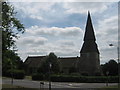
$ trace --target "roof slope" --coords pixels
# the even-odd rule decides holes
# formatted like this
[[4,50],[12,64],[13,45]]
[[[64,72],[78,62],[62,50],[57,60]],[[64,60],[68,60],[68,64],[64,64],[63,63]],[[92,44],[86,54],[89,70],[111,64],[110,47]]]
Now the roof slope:
[[99,53],[99,52],[96,42],[95,43],[96,40],[93,27],[92,25],[91,16],[90,18],[90,14],[88,11],[88,15],[87,22],[85,32],[84,38],[84,42],[82,47],[80,53],[95,52]]
[[47,57],[45,56],[28,56],[24,63],[29,67],[39,67],[43,58]]
[[93,40],[91,41],[96,41],[95,34],[94,36],[94,31],[91,18],[90,13],[88,11],[88,16],[85,30],[84,41]]
[[62,67],[67,68],[75,66],[77,61],[79,60],[79,57],[66,57],[64,58],[58,58],[59,61]]

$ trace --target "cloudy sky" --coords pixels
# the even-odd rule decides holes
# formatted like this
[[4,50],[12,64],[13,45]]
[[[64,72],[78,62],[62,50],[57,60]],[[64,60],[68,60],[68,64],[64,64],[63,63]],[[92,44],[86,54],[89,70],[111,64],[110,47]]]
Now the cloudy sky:
[[[23,61],[29,56],[38,56],[47,55],[51,52],[53,52],[59,57],[75,57],[80,56],[79,52],[80,52],[82,46],[86,23],[88,10],[90,11],[94,29],[96,37],[97,43],[100,53],[100,62],[103,63],[107,62],[111,59],[117,59],[117,47],[118,27],[118,3],[116,2],[11,2],[12,5],[14,5],[16,11],[18,12],[16,17],[24,24],[26,32],[23,34],[19,34],[20,38],[17,40],[18,53],[22,59]],[[109,45],[111,42],[114,46],[110,47]]]

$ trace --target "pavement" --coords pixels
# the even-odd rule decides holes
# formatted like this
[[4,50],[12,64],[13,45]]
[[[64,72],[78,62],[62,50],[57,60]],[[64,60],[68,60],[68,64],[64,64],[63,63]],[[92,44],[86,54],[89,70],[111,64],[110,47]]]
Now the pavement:
[[[106,86],[106,83],[73,83],[67,82],[69,83],[65,82],[51,82],[51,87],[54,88],[101,88]],[[22,80],[14,79],[13,82],[13,85],[22,86],[22,87],[31,88],[49,88],[49,82],[45,81],[44,84],[45,85],[39,83],[44,82],[42,81],[36,81],[24,79]],[[3,78],[2,81],[3,84],[11,84],[11,80],[12,81],[10,78]],[[115,85],[117,85],[117,83],[109,83],[108,85],[110,86]]]

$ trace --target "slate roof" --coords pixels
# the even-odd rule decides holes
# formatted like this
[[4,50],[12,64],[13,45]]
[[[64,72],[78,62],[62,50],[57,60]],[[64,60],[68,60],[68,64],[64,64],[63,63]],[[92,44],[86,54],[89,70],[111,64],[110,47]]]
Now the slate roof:
[[79,57],[66,57],[62,58],[58,58],[58,59],[60,63],[61,67],[67,68],[75,66],[77,62],[79,59]]
[[[28,56],[24,63],[30,68],[30,67],[34,67],[38,68],[40,66],[41,62],[46,56]],[[63,57],[65,58],[61,57],[63,58],[58,58],[58,60],[62,68],[68,68],[74,66],[75,66],[76,62],[77,60],[78,62],[79,57]]]
[[41,62],[43,59],[44,58],[47,56],[28,56],[24,63],[29,67],[39,67],[41,63]]
[[88,16],[85,30],[84,41],[93,40],[91,41],[96,41],[96,40],[93,27],[91,17],[89,12],[88,11]]
[[96,41],[96,40],[93,27],[92,25],[91,16],[90,18],[90,14],[88,11],[88,15],[87,22],[85,32],[84,38],[84,42],[82,47],[80,53],[95,52],[99,53],[98,47],[95,41]]

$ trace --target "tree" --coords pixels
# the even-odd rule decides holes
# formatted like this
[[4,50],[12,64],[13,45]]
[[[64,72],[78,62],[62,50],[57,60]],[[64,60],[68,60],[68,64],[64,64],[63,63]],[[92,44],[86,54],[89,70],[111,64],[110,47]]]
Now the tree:
[[102,70],[104,75],[106,75],[107,70],[109,73],[108,75],[113,76],[118,75],[118,65],[116,61],[114,60],[110,60],[109,62],[104,64],[103,66],[102,64]]
[[77,68],[75,68],[74,66],[69,68],[69,73],[76,73],[77,72]]
[[16,12],[14,11],[14,7],[7,2],[2,2],[2,13],[1,11],[2,17],[2,27],[1,25],[2,33],[2,53],[3,51],[2,55],[2,59],[3,69],[2,67],[3,74],[9,69],[10,69],[11,64],[17,68],[20,68],[18,64],[19,63],[23,64],[22,63],[22,62],[20,58],[15,52],[16,51],[11,49],[11,48],[16,49],[15,40],[15,38],[18,39],[18,34],[20,33],[24,33],[25,29],[24,30],[24,25],[20,23],[20,21],[16,18],[15,14],[16,16]]
[[59,64],[57,56],[53,53],[50,53],[47,57],[42,60],[42,63],[39,69],[38,70],[39,73],[45,73],[49,72],[50,67],[50,63],[52,65],[51,68],[51,72],[54,73],[58,73],[60,71]]

